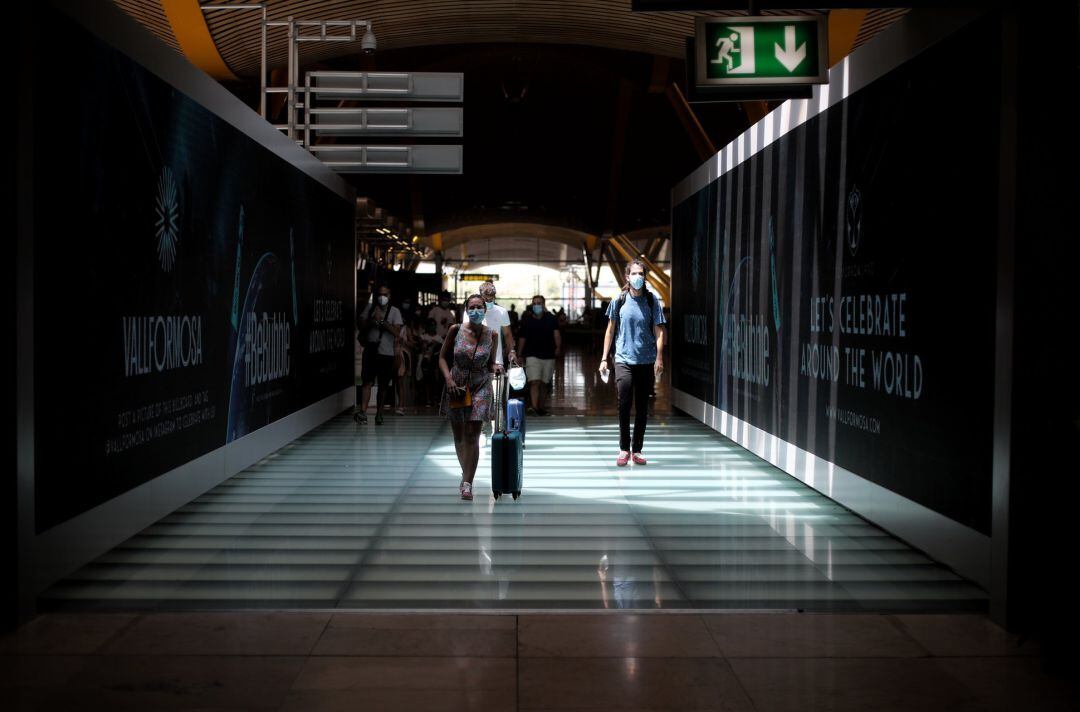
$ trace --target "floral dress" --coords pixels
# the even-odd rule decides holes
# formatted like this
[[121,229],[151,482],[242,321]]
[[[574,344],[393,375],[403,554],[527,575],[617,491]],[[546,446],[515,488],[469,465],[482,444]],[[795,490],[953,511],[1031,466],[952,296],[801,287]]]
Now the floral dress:
[[492,377],[489,365],[493,352],[493,331],[485,326],[477,342],[471,338],[471,330],[466,326],[462,326],[457,331],[454,342],[451,375],[455,383],[464,384],[467,379],[470,386],[472,406],[462,408],[449,408],[449,393],[444,389],[440,412],[453,422],[482,422],[493,418],[493,400]]

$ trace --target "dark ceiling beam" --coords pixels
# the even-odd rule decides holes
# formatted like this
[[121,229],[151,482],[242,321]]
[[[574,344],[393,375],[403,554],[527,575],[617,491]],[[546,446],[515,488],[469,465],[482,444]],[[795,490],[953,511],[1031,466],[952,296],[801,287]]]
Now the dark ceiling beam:
[[656,263],[658,259],[659,255],[663,248],[669,237],[664,235],[658,235],[651,239],[645,251],[646,258],[651,262]]
[[586,276],[586,301],[591,304],[592,294],[594,292],[596,281],[593,276],[593,261],[587,244],[583,240],[582,245],[582,253]]
[[765,117],[769,112],[768,102],[763,100],[754,100],[739,103],[742,109],[747,118],[747,126],[752,126]]
[[605,216],[605,232],[614,232],[617,213],[619,187],[625,151],[627,130],[632,103],[633,93],[633,88],[630,82],[624,79],[619,82],[612,136],[611,163],[609,182],[607,206]]
[[672,82],[668,84],[666,93],[672,106],[683,125],[700,160],[704,161],[716,154],[717,149],[705,131],[693,110],[678,85]]
[[625,279],[625,270],[626,262],[622,260],[614,248],[605,240],[601,249],[602,255],[606,260],[620,288],[624,287]]
[[653,60],[651,76],[648,91],[652,94],[660,94],[664,93],[667,85],[670,72],[671,59],[669,57],[656,55]]

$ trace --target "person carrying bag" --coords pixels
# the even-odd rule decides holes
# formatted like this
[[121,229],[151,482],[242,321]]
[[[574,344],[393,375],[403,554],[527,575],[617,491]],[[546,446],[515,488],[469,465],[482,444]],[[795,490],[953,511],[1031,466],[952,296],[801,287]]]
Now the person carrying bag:
[[496,368],[496,341],[495,332],[483,324],[486,305],[482,297],[477,294],[469,297],[466,302],[469,322],[465,325],[453,325],[448,332],[439,357],[439,365],[446,385],[442,401],[441,413],[451,422],[457,456],[462,469],[462,479],[458,489],[463,500],[473,500],[472,485],[479,457],[479,441],[482,423],[492,418],[494,406],[492,387],[492,376]]

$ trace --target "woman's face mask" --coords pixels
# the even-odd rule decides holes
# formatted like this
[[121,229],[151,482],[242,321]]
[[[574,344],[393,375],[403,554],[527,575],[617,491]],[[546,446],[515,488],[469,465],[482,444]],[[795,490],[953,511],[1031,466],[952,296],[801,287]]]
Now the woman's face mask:
[[388,304],[389,298],[387,295],[378,295],[377,299],[379,306],[385,306]]
[[402,303],[402,307],[407,310],[411,308],[411,303],[408,301],[406,301]]
[[642,289],[645,283],[645,279],[643,274],[635,274],[630,276],[630,284],[633,289],[638,290]]
[[535,303],[532,307],[533,313],[538,316],[542,315],[544,309],[543,305],[536,305]]
[[483,322],[484,318],[485,311],[482,309],[474,309],[468,309],[468,315],[470,322],[474,324],[478,324]]

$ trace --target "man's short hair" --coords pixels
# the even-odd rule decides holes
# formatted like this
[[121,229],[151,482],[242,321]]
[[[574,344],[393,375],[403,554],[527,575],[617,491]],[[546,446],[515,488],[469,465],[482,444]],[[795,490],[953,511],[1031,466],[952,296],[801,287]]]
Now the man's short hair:
[[546,306],[546,299],[543,295],[539,294],[537,294],[532,299],[534,302],[538,297]]

